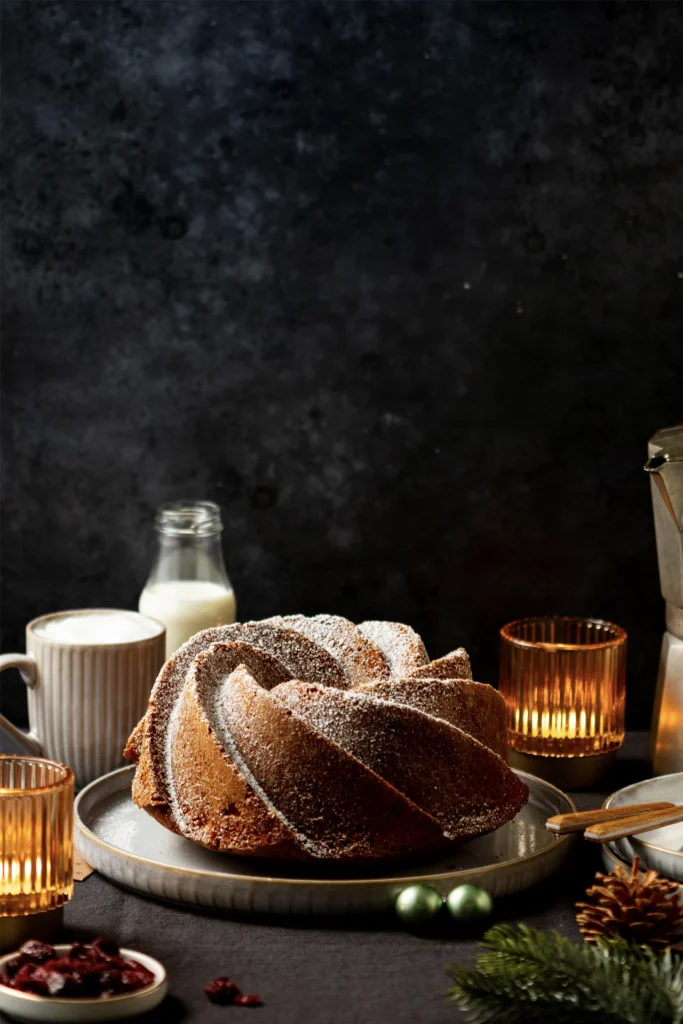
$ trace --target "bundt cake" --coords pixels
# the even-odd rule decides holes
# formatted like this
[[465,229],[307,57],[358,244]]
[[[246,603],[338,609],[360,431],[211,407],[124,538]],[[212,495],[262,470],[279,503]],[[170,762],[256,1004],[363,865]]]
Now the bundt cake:
[[128,741],[124,755],[136,763],[132,799],[167,828],[213,850],[253,856],[287,859],[331,858],[352,861],[375,860],[428,852],[495,830],[515,815],[528,799],[527,785],[508,767],[504,701],[492,687],[473,681],[468,654],[461,648],[431,663],[420,636],[404,624],[373,621],[355,625],[342,617],[322,615],[309,618],[296,615],[209,629],[195,635],[164,665],[153,688],[147,712]]

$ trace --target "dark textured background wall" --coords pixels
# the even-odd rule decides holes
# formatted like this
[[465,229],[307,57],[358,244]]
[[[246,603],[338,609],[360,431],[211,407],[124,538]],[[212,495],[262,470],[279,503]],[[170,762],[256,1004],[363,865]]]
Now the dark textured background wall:
[[683,417],[683,13],[676,3],[14,2],[3,2],[3,267],[4,423],[3,650],[21,646],[23,622],[44,611],[88,604],[134,606],[153,553],[152,514],[157,502],[183,496],[214,497],[224,508],[226,558],[245,618],[301,610],[404,619],[422,631],[434,655],[462,642],[471,649],[478,678],[496,679],[498,627],[511,617],[550,610],[609,616],[630,630],[630,721],[646,725],[663,625],[647,481],[641,470],[650,433]]

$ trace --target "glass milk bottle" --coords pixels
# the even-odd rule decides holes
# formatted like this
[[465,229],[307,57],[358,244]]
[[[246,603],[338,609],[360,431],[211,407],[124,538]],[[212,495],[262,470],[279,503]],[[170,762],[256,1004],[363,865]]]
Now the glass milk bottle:
[[185,641],[200,630],[234,622],[236,614],[235,596],[224,565],[221,544],[222,523],[219,506],[207,501],[166,503],[158,508],[155,523],[159,544],[156,559],[139,601],[139,611],[161,622],[166,626],[166,658],[170,657]]

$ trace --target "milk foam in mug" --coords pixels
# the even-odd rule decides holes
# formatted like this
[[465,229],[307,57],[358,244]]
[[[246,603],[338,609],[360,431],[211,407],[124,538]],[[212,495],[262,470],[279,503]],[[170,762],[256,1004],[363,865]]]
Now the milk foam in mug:
[[123,765],[122,751],[130,734],[145,712],[154,681],[165,659],[165,628],[161,623],[136,612],[114,609],[85,609],[54,613],[34,620],[26,626],[26,654],[8,654],[0,656],[0,670],[11,667],[18,668],[27,687],[30,730],[25,733],[0,714],[0,727],[31,753],[62,762],[72,769],[79,787]]

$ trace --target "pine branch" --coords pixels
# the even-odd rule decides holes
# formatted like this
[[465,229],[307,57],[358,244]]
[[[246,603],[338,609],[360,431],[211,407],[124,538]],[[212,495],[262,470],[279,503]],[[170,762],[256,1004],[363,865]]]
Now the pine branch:
[[659,956],[649,948],[632,945],[621,939],[600,939],[596,946],[577,946],[557,933],[548,934],[523,926],[498,925],[486,933],[482,944],[485,950],[477,957],[474,969],[453,965],[448,972],[454,983],[448,997],[475,1022],[489,1021],[493,1024],[533,1024],[550,1020],[555,1024],[683,1024],[683,959],[671,951]]

